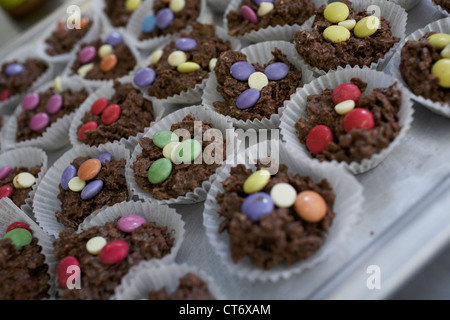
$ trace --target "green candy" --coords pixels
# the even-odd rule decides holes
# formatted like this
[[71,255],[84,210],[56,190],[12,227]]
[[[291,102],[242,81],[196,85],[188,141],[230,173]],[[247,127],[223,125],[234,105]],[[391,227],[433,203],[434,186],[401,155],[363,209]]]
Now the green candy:
[[176,134],[169,130],[163,130],[155,133],[153,137],[153,143],[157,146],[162,149],[163,148],[169,143],[175,141],[179,141],[179,137]]
[[31,234],[28,230],[20,228],[18,228],[10,231],[4,235],[4,239],[8,239],[7,238],[11,239],[13,244],[20,250],[22,250],[22,247],[31,243],[32,239],[32,235]]
[[157,184],[161,183],[166,180],[169,176],[172,170],[172,162],[169,160],[165,158],[161,158],[153,162],[148,171],[148,180],[153,184]]
[[175,159],[173,159],[175,163],[190,163],[200,155],[202,151],[202,146],[200,142],[194,139],[187,139],[182,142],[178,146],[175,151]]

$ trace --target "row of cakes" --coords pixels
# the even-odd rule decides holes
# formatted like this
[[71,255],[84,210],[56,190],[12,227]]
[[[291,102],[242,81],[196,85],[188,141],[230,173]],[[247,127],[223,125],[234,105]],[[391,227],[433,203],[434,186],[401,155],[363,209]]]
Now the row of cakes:
[[[187,202],[202,201],[209,196],[205,212],[205,226],[207,230],[209,239],[215,242],[219,253],[227,262],[231,270],[236,272],[239,276],[263,280],[271,279],[276,280],[282,277],[287,277],[319,261],[338,243],[337,239],[342,238],[343,232],[351,226],[350,222],[356,218],[361,206],[361,197],[355,202],[353,207],[349,207],[348,197],[333,193],[333,190],[339,190],[336,184],[341,183],[344,176],[345,186],[353,186],[355,198],[361,194],[360,188],[352,176],[333,169],[311,164],[305,164],[299,165],[297,161],[293,161],[290,154],[286,154],[282,161],[289,166],[280,170],[279,174],[273,176],[268,179],[261,168],[252,168],[257,173],[253,179],[249,179],[252,175],[248,168],[241,167],[233,169],[232,176],[228,170],[214,172],[215,168],[206,168],[200,169],[201,175],[198,171],[188,172],[197,167],[179,168],[174,165],[162,184],[148,182],[149,169],[155,160],[164,160],[159,162],[165,164],[156,171],[160,174],[165,171],[168,166],[164,152],[165,143],[170,144],[171,142],[180,143],[180,141],[172,141],[172,134],[168,138],[163,136],[169,132],[183,127],[192,128],[194,119],[208,122],[215,128],[220,128],[222,132],[231,126],[233,122],[228,121],[218,114],[209,112],[201,107],[183,108],[178,112],[161,119],[158,124],[148,130],[143,138],[139,139],[139,144],[134,151],[136,158],[132,165],[127,165],[127,172],[135,175],[135,185],[133,190],[139,190],[144,193],[150,193],[152,199],[167,201],[171,198],[186,198]],[[291,244],[278,247],[275,252],[271,252],[261,257],[259,248],[254,247],[255,243],[248,242],[245,250],[240,250],[239,242],[245,239],[241,227],[244,225],[242,219],[247,219],[242,213],[230,214],[240,209],[235,207],[241,205],[247,197],[248,193],[242,191],[242,187],[248,179],[259,184],[258,191],[266,191],[265,195],[270,194],[274,186],[280,184],[280,180],[291,187],[286,186],[290,191],[294,186],[295,196],[305,189],[310,190],[315,190],[319,197],[321,203],[326,202],[326,210],[325,217],[319,222],[309,222],[298,216],[293,204],[286,208],[278,207],[274,212],[282,216],[283,226],[280,231],[286,232],[286,227],[294,231],[297,229],[298,235],[290,234],[300,242],[304,241],[312,235],[320,235],[302,245],[309,250],[300,250],[298,244],[294,249]],[[214,69],[225,74],[220,75],[216,74],[217,78],[221,77],[227,85],[221,92],[227,93],[226,87],[238,88],[243,86],[236,85],[237,81],[244,82],[231,76],[232,65],[236,62],[245,62],[247,57],[248,63],[243,65],[248,67],[251,62],[255,64],[251,73],[256,73],[257,70],[263,71],[275,63],[281,63],[282,69],[288,67],[288,74],[293,73],[293,77],[286,76],[290,79],[271,80],[265,87],[273,87],[280,91],[288,84],[302,76],[302,72],[295,72],[295,66],[299,64],[298,59],[292,59],[295,53],[295,46],[282,42],[277,43],[265,43],[246,48],[241,53],[234,52],[224,56],[223,63],[219,58]],[[74,151],[69,158],[62,157],[59,168],[52,167],[44,178],[49,184],[42,188],[42,197],[37,196],[33,205],[35,210],[33,214],[49,210],[50,214],[44,214],[40,226],[47,224],[52,225],[56,217],[55,212],[59,210],[51,207],[55,204],[48,200],[66,196],[59,185],[63,172],[77,156],[82,156],[83,151]],[[369,87],[373,88],[387,83],[392,83],[391,79],[374,71],[362,70],[357,68],[350,71],[342,72],[323,83],[321,89],[325,90],[343,82],[348,83],[353,82],[360,90],[367,87],[367,83],[355,78],[363,78],[369,72],[373,72],[374,83],[369,83]],[[260,221],[245,221],[255,234],[260,233],[264,226],[263,221],[271,222],[275,215],[269,214]],[[223,239],[218,233],[219,227],[237,237],[230,239]],[[280,202],[274,190],[275,199],[266,196],[261,198],[270,203]],[[180,189],[173,187],[180,185],[182,181],[195,181],[195,183]],[[100,96],[89,103],[89,110],[95,105],[102,110],[99,102]],[[216,197],[218,193],[223,193],[224,186],[231,184],[231,189],[226,188],[231,197],[224,195]],[[307,172],[307,176],[313,177],[315,181],[325,178],[327,180],[316,184],[306,177],[300,177]],[[252,259],[251,263],[239,261],[243,255],[247,255]],[[227,223],[223,226],[218,217],[218,212],[227,219]],[[154,143],[156,133],[163,138],[161,143]],[[104,149],[103,152],[114,154],[116,147],[109,146],[113,149]],[[289,263],[287,267],[275,268],[274,265]],[[67,200],[67,207],[73,206],[78,208],[71,200]],[[59,213],[58,217],[63,221],[71,220]],[[229,181],[229,177],[239,176],[238,181]],[[79,166],[83,163],[79,160],[70,165]],[[393,93],[387,93],[392,96],[400,94],[392,88]],[[269,240],[279,244],[280,239],[273,238]],[[308,68],[300,68],[304,73],[308,75]],[[90,157],[98,156],[101,151],[97,150],[97,154],[89,154]],[[229,248],[224,249],[223,243],[230,243]],[[292,176],[286,172],[287,168],[296,175]],[[322,247],[327,232],[327,243]],[[248,52],[246,57],[241,55],[245,50]],[[136,85],[136,74],[133,79],[133,84]],[[289,93],[287,97],[280,101],[289,100]],[[199,182],[199,177],[207,179]],[[265,181],[261,188],[261,178]],[[173,192],[167,200],[168,192]],[[191,193],[187,196],[186,187]],[[356,170],[368,170],[370,166],[362,169]],[[197,144],[191,143],[194,149]],[[259,58],[258,53],[265,56]],[[377,97],[369,97],[368,101]],[[90,207],[86,212],[93,211]],[[318,94],[322,91],[317,91],[313,94]],[[114,86],[110,85],[109,92]],[[114,91],[108,98],[113,97]],[[130,185],[134,182],[126,181]],[[108,183],[103,184],[108,188]],[[210,189],[210,194],[205,193]],[[260,128],[266,128],[263,124]],[[335,220],[335,212],[338,213]],[[336,238],[333,242],[330,238]],[[270,182],[274,180],[279,183]],[[271,82],[276,82],[275,86]],[[209,182],[204,185],[204,181]],[[103,189],[99,192],[107,191]],[[83,150],[80,146],[79,150]]]

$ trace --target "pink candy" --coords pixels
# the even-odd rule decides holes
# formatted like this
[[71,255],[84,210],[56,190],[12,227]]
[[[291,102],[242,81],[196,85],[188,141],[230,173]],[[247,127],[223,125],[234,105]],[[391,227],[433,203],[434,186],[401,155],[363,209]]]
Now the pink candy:
[[43,113],[38,113],[32,117],[31,121],[30,122],[30,128],[34,131],[39,131],[47,127],[50,121],[49,115],[47,113],[41,112]]
[[95,47],[91,46],[87,46],[82,49],[79,54],[79,61],[84,64],[88,63],[94,59],[97,53],[97,51]]
[[258,18],[256,14],[249,6],[245,5],[243,5],[240,10],[240,12],[243,18],[251,23],[255,24],[258,22]]
[[12,171],[12,167],[8,166],[5,166],[0,169],[0,180],[2,180],[6,178]]
[[22,103],[21,104],[23,109],[25,110],[29,110],[29,111],[33,110],[39,105],[40,99],[39,95],[36,93],[29,93],[22,99]]

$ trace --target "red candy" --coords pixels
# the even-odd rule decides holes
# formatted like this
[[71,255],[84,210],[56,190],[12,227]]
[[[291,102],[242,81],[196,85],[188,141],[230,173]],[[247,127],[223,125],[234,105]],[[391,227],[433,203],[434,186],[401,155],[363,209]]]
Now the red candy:
[[331,130],[327,126],[323,125],[318,125],[311,129],[308,134],[306,140],[306,145],[309,151],[315,154],[322,154],[326,149],[328,144],[333,141],[333,134]]
[[368,110],[361,108],[356,108],[351,111],[345,116],[343,120],[343,124],[344,130],[348,133],[354,129],[361,129],[365,128],[367,130],[371,130],[374,126],[374,119],[372,113]]
[[0,101],[3,101],[1,102],[8,100],[10,95],[9,91],[5,89],[6,90],[3,90],[0,96]]
[[100,115],[108,105],[109,103],[108,99],[106,98],[99,98],[99,99],[95,101],[92,105],[90,110],[91,114],[96,115]]
[[[75,257],[71,256],[67,256],[61,260],[58,266],[57,271],[58,282],[59,284],[62,288],[66,288],[67,286],[67,280],[75,275],[76,275],[75,270],[68,269],[69,267],[74,266],[79,268],[80,267],[80,263],[79,262]],[[78,274],[79,278],[80,274]]]
[[109,242],[101,249],[100,254],[100,260],[104,263],[110,265],[115,264],[125,259],[129,251],[129,247],[126,241],[120,240],[114,240]]
[[336,105],[344,101],[351,100],[355,101],[356,104],[361,95],[361,92],[359,88],[355,85],[351,83],[343,83],[335,88],[333,91],[332,96],[333,103]]
[[22,228],[20,229],[25,229],[31,233],[31,234],[33,233],[29,225],[23,222],[14,222],[8,226],[6,230],[6,234],[7,233],[12,230]]
[[115,104],[112,104],[105,109],[102,114],[102,122],[106,125],[112,124],[113,123],[119,119],[121,113],[121,109],[119,105]]
[[98,126],[96,122],[95,121],[91,121],[89,122],[88,122],[81,127],[78,133],[78,139],[81,141],[85,140],[86,138],[85,132],[95,130]]
[[5,186],[0,187],[0,199],[5,197],[9,197],[11,196],[13,192],[13,188],[12,187],[8,185],[3,185]]

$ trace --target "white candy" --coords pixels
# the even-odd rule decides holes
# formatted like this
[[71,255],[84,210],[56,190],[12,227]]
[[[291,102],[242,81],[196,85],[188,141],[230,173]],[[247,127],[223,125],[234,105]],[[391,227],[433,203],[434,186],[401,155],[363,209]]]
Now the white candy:
[[253,72],[255,73],[251,74],[248,80],[248,83],[250,87],[258,90],[261,91],[262,89],[263,88],[268,85],[268,79],[267,77],[264,73],[260,72]]
[[150,60],[151,61],[149,61],[151,65],[153,64],[157,64],[161,58],[163,54],[163,50],[159,49],[160,50],[157,50],[151,55]]
[[80,77],[85,78],[87,74],[88,73],[94,68],[94,64],[93,63],[89,63],[84,65],[77,70],[77,72]]
[[63,91],[63,87],[62,78],[61,76],[57,76],[54,80],[53,86],[56,92],[57,91],[58,93],[62,93]]
[[274,8],[274,4],[270,2],[262,2],[259,7],[257,11],[258,16],[262,16],[266,15],[271,12]]
[[168,58],[168,62],[172,67],[176,67],[181,64],[187,61],[187,57],[185,53],[182,51],[181,51],[178,50],[171,53]]
[[14,187],[18,189],[23,189],[28,188],[32,186],[36,183],[36,178],[31,174],[27,172],[22,172],[15,176],[13,180]]
[[114,49],[111,45],[107,44],[103,44],[99,49],[98,54],[100,58],[103,58],[113,53],[114,53]]
[[355,104],[354,100],[347,100],[340,103],[335,106],[335,110],[338,114],[343,115],[347,114],[348,113],[354,109],[356,104]]
[[342,26],[348,29],[348,30],[352,30],[355,26],[356,24],[356,20],[352,19],[348,20],[346,20],[338,23],[339,26]]
[[98,255],[103,247],[107,244],[107,243],[106,239],[100,236],[96,236],[98,237],[91,238],[86,244],[86,248],[89,253],[93,255]]
[[171,11],[173,11],[175,13],[182,11],[185,7],[186,3],[185,4],[185,0],[171,0],[170,3],[169,7]]
[[209,63],[209,70],[212,71],[213,71],[217,63],[217,58],[212,58]]
[[288,208],[294,205],[295,202],[297,197],[297,192],[294,187],[287,183],[279,183],[272,187],[272,188],[270,192],[270,195],[274,203],[277,207],[284,208]]
[[163,156],[169,160],[173,161],[172,160],[175,154],[174,155],[174,150],[182,143],[175,141],[172,142],[168,143],[163,149]]
[[69,189],[74,192],[79,192],[83,190],[86,185],[86,182],[78,177],[75,177],[71,179],[68,184]]
[[448,46],[447,44],[441,52],[441,57],[444,58],[450,58],[450,44],[448,44]]

